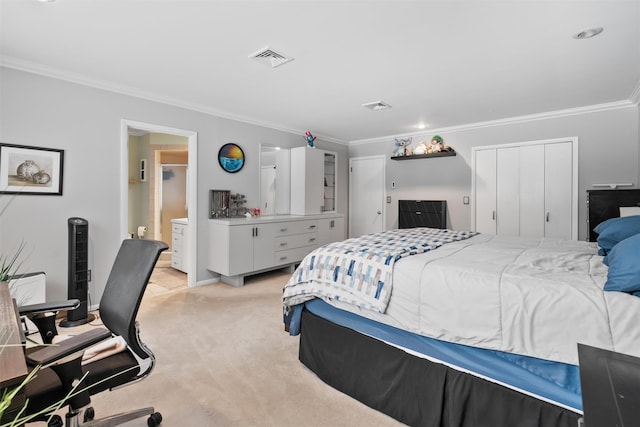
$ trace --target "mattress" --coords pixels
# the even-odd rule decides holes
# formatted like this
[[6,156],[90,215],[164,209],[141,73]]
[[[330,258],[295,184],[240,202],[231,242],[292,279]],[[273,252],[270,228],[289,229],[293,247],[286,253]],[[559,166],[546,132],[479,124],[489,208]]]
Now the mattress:
[[603,292],[607,271],[594,243],[553,239],[530,239],[515,237],[479,235],[465,240],[448,243],[434,250],[399,259],[394,265],[390,302],[383,313],[365,309],[334,299],[324,298],[329,304],[381,323],[439,340],[570,364],[578,365],[577,342],[640,357],[640,298],[620,292]]

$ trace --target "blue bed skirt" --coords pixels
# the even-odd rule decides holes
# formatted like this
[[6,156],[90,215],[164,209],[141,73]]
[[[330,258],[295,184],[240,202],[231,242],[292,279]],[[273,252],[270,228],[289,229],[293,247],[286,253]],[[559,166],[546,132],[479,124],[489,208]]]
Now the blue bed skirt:
[[[483,349],[441,341],[412,333],[361,317],[355,314],[338,309],[319,299],[315,299],[305,303],[306,310],[333,323],[414,352],[429,360],[444,364],[453,368],[508,387],[578,413],[582,413],[582,401],[578,366],[555,362],[492,350]],[[291,335],[299,334],[300,326],[300,317],[303,306],[296,306],[288,321]]]

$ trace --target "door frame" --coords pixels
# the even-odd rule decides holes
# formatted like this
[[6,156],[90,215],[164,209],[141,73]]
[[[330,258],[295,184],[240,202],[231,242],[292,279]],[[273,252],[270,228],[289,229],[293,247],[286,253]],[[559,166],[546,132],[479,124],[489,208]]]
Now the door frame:
[[373,155],[371,156],[353,157],[349,158],[349,216],[347,236],[351,236],[353,212],[352,195],[354,194],[353,185],[353,181],[351,178],[352,165],[354,160],[382,159],[383,186],[382,184],[382,231],[386,230],[386,214],[387,204],[385,201],[387,196],[386,189],[386,156],[382,155]]
[[542,145],[567,142],[572,142],[572,199],[571,203],[572,207],[571,218],[572,216],[571,237],[572,240],[578,240],[578,221],[579,177],[578,171],[579,169],[579,139],[576,135],[575,137],[567,137],[542,140],[528,141],[503,144],[478,146],[472,147],[472,159],[471,163],[472,171],[472,184],[471,193],[473,196],[471,200],[471,230],[475,231],[476,227],[476,202],[475,198],[476,184],[475,168],[476,156],[477,151],[481,150],[506,148],[533,145]]
[[197,132],[188,130],[174,128],[153,124],[134,121],[126,119],[121,119],[120,164],[120,233],[123,239],[128,238],[128,210],[129,174],[129,127],[154,133],[161,133],[186,137],[188,141],[188,170],[187,174],[188,186],[188,221],[187,230],[189,238],[188,243],[189,258],[187,273],[187,283],[189,288],[197,286],[196,276],[197,268],[197,168]]

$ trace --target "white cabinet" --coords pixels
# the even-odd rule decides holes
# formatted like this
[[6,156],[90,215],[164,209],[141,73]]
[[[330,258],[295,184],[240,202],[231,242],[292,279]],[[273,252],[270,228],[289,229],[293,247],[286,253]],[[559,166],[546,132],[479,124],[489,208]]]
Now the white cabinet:
[[316,148],[302,147],[291,148],[291,180],[290,213],[294,215],[310,215],[335,211],[336,189],[336,154]]
[[188,232],[187,234],[188,227],[186,219],[174,219],[171,221],[172,225],[171,260],[171,266],[174,268],[186,273],[188,270],[188,256],[187,252],[188,244]]
[[273,240],[275,234],[273,224],[252,225],[241,225],[230,227],[218,224],[212,224],[213,229],[211,238],[226,243],[222,245],[213,245],[217,250],[215,254],[211,254],[212,258],[212,265],[216,267],[216,271],[228,276],[232,276],[255,270],[260,270],[273,264],[274,256],[272,248]]
[[474,205],[472,221],[474,229],[482,233],[531,237],[555,237],[569,239],[577,239],[577,140],[571,139],[557,140],[499,146],[475,147],[473,151],[473,197]]
[[318,219],[318,245],[322,246],[329,243],[346,239],[345,238],[345,223],[343,217],[333,217],[329,218]]
[[[332,238],[341,239],[344,233],[328,232],[338,224],[330,220],[339,220],[344,225],[344,218],[336,214],[329,217],[318,215],[314,216],[278,216],[249,219],[212,219],[209,224],[209,257],[207,269],[220,274],[223,282],[237,286],[243,285],[245,276],[263,271],[295,265],[320,244],[319,236],[322,235],[322,241]],[[322,232],[326,226],[327,233]]]
[[291,148],[291,202],[290,213],[294,215],[303,215],[318,214],[322,212],[324,206],[323,193],[324,151],[316,148],[302,147]]

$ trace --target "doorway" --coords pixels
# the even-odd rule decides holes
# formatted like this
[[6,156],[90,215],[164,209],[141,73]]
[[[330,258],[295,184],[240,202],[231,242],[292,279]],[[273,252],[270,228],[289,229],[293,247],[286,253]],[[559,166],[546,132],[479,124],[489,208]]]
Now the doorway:
[[349,201],[349,237],[355,237],[378,232],[385,230],[385,156],[369,156],[371,157],[350,158]]
[[[197,133],[189,131],[145,123],[122,120],[121,125],[121,208],[120,227],[123,238],[136,237],[141,227],[146,228],[144,237],[165,241],[172,246],[171,228],[163,230],[163,223],[168,223],[170,228],[172,214],[164,214],[168,221],[161,221],[161,212],[163,195],[160,191],[165,176],[161,152],[166,151],[177,152],[182,151],[186,161],[165,160],[166,164],[179,167],[175,169],[167,169],[167,174],[172,176],[181,175],[180,183],[176,180],[171,180],[173,184],[179,185],[184,199],[182,203],[183,210],[179,217],[184,220],[186,231],[190,237],[186,242],[184,252],[188,258],[185,270],[187,274],[187,285],[191,287],[196,286],[197,256],[197,223],[195,215],[197,211],[197,189],[195,184],[197,175]],[[129,139],[130,134],[138,135],[155,134],[165,137],[182,137],[182,147],[168,147],[164,144],[151,145],[153,148],[138,155],[142,161],[135,161],[129,153],[135,148]],[[130,208],[137,203],[147,206],[146,213],[135,215]],[[154,182],[145,189],[145,185],[137,185],[143,178]],[[139,191],[131,191],[136,186]]]

